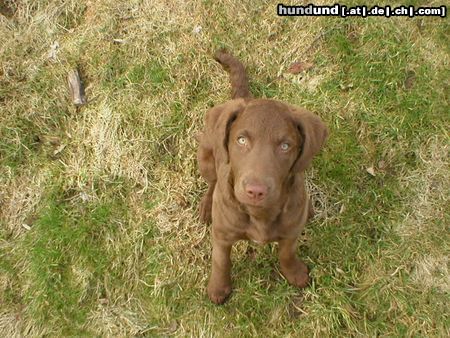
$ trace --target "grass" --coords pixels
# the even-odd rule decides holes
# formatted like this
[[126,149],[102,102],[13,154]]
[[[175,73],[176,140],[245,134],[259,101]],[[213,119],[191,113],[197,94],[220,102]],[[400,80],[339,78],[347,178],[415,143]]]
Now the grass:
[[[26,336],[397,336],[440,337],[449,336],[449,246],[448,95],[449,61],[448,20],[440,18],[280,18],[275,15],[276,2],[212,2],[90,1],[23,0],[0,6],[0,268],[0,336]],[[275,244],[258,247],[242,241],[233,248],[234,294],[224,306],[213,306],[204,294],[210,267],[210,228],[199,223],[196,208],[206,187],[199,175],[195,159],[196,143],[194,136],[202,127],[204,112],[229,98],[228,76],[211,58],[218,47],[228,47],[247,64],[253,93],[303,106],[319,114],[330,128],[330,140],[308,173],[308,184],[318,213],[301,240],[299,254],[311,268],[312,286],[300,291],[288,285],[278,269]],[[77,109],[70,104],[65,74],[77,66],[85,80],[88,105]],[[314,68],[296,76],[286,72],[293,61],[312,61]],[[49,54],[55,41],[59,44],[54,57]],[[375,177],[365,171],[372,166]]]

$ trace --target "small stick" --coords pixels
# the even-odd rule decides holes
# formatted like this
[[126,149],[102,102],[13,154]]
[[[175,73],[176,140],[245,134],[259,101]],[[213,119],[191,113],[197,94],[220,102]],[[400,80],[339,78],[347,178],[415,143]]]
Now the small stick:
[[74,70],[70,71],[68,75],[68,83],[71,96],[74,105],[79,106],[86,104],[86,100],[84,87],[79,74],[78,70]]

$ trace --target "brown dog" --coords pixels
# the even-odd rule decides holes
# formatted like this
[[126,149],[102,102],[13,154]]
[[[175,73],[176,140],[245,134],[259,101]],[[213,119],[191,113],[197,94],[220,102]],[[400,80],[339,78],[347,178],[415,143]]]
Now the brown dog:
[[232,245],[238,240],[249,239],[259,243],[275,241],[279,242],[279,258],[282,273],[291,284],[301,288],[306,286],[309,280],[307,267],[296,255],[298,237],[304,226],[312,209],[304,184],[304,171],[323,145],[327,136],[327,128],[318,116],[306,110],[273,100],[263,99],[253,99],[249,91],[246,73],[243,65],[237,59],[223,50],[216,52],[215,59],[230,72],[233,100],[214,107],[207,112],[204,133],[200,134],[200,143],[197,156],[201,174],[210,185],[200,204],[200,218],[202,222],[212,222],[212,271],[207,290],[210,300],[221,305],[231,293],[231,266],[230,253]]

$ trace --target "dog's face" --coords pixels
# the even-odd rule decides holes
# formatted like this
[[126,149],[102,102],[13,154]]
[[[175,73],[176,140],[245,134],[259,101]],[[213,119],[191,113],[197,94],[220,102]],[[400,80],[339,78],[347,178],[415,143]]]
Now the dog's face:
[[238,99],[229,101],[213,108],[208,112],[206,122],[210,132],[214,149],[215,167],[219,168],[222,164],[228,164],[231,170],[229,179],[234,195],[239,202],[249,206],[266,208],[280,200],[283,190],[287,190],[294,175],[305,170],[322,147],[328,134],[326,126],[318,116],[306,110],[273,100],[261,99],[255,99],[248,101]]
[[301,131],[287,107],[278,102],[265,100],[262,104],[249,105],[237,115],[229,127],[227,144],[228,148],[229,160],[233,178],[233,187],[235,196],[239,202],[252,207],[269,207],[278,201],[291,176],[295,163],[301,154],[303,139]]

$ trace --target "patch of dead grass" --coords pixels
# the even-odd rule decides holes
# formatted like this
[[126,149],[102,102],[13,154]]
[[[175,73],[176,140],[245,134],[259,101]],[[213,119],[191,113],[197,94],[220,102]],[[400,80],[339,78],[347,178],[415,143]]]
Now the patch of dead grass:
[[434,287],[444,292],[450,292],[449,266],[448,255],[430,244],[429,238],[434,235],[440,238],[444,244],[443,248],[448,248],[449,235],[448,230],[449,212],[448,208],[450,197],[449,149],[446,137],[433,136],[418,150],[418,156],[422,163],[420,168],[412,172],[407,176],[403,178],[404,184],[413,191],[408,201],[409,207],[403,221],[398,228],[398,233],[406,240],[413,239],[423,246],[420,250],[426,249],[427,253],[421,255],[415,260],[412,273],[412,280],[418,285],[428,288]]
[[412,274],[412,278],[415,283],[422,286],[426,288],[435,288],[450,294],[450,258],[444,254],[440,254],[442,255],[436,256],[428,255],[419,260],[415,264],[415,268]]
[[102,336],[133,336],[144,333],[153,327],[149,327],[148,320],[143,312],[137,311],[131,311],[128,302],[121,305],[119,304],[107,304],[99,302],[96,307],[89,313],[87,321],[90,327],[92,327],[96,333]]
[[18,314],[3,310],[4,311],[0,311],[0,335],[3,337],[20,337],[20,328],[21,324],[19,320],[19,314]]
[[436,135],[428,139],[418,150],[417,155],[421,162],[420,167],[401,178],[404,185],[410,189],[412,193],[408,200],[409,207],[403,221],[398,228],[399,234],[406,237],[423,233],[429,231],[433,231],[433,226],[448,219],[448,209],[450,194],[450,188],[449,153],[449,145],[446,137]]
[[145,190],[148,186],[148,168],[144,164],[149,162],[144,146],[146,142],[141,136],[126,128],[122,122],[122,115],[104,101],[100,106],[85,109],[83,118],[72,126],[71,134],[73,141],[70,145],[65,159],[66,175],[72,178],[80,188],[86,185],[86,177],[111,177],[127,178]]
[[30,170],[21,175],[13,178],[5,182],[0,181],[0,188],[2,192],[0,196],[0,216],[6,225],[6,229],[13,238],[17,238],[31,228],[33,224],[34,213],[42,198],[51,178],[46,172],[34,172]]

